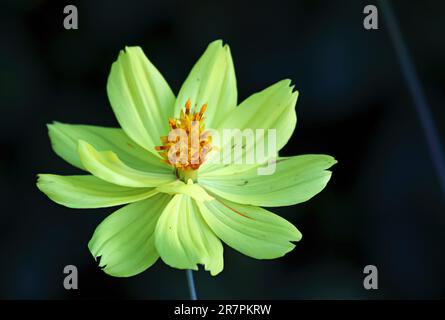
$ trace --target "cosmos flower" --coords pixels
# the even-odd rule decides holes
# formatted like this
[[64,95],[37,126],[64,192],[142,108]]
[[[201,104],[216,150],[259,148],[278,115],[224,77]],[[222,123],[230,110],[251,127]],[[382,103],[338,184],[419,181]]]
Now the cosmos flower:
[[[88,245],[93,257],[100,258],[99,265],[107,274],[119,277],[133,276],[146,270],[160,258],[168,265],[180,269],[197,269],[199,263],[214,276],[223,270],[223,242],[241,253],[256,259],[274,259],[284,255],[293,249],[302,236],[295,226],[286,220],[262,207],[288,206],[306,201],[321,191],[330,179],[331,173],[327,169],[337,162],[328,155],[305,155],[289,157],[276,157],[278,151],[287,143],[296,126],[295,106],[298,92],[294,92],[289,80],[283,80],[251,96],[238,105],[235,72],[229,47],[218,40],[211,43],[191,71],[176,97],[163,77],[147,58],[139,47],[127,47],[112,65],[107,85],[107,92],[112,108],[121,128],[109,128],[96,126],[63,124],[58,122],[48,125],[51,142],[55,153],[74,166],[87,172],[87,174],[65,176],[39,173],[37,187],[55,202],[70,208],[97,208],[124,205],[105,219],[96,229]],[[225,146],[214,138],[224,129],[275,130],[274,173],[265,175],[259,174],[258,169],[266,162],[244,163],[220,163],[208,160]],[[254,149],[243,145],[242,158]],[[188,136],[194,132],[198,136],[197,144]],[[261,141],[255,138],[254,147]],[[182,140],[181,132],[187,136]]]

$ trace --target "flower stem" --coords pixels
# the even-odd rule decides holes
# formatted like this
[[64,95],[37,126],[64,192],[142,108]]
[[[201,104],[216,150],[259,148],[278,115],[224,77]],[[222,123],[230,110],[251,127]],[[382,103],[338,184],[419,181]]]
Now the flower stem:
[[427,101],[411,56],[402,36],[398,21],[388,0],[380,0],[380,4],[383,10],[386,21],[389,34],[394,46],[405,80],[414,103],[413,103],[420,121],[421,126],[424,131],[431,158],[437,173],[437,177],[444,193],[445,193],[445,158],[440,137],[431,110],[430,106]]
[[189,269],[190,270],[186,270],[187,280],[188,285],[189,289],[190,297],[191,300],[197,300],[197,295],[194,280],[193,275],[193,271]]

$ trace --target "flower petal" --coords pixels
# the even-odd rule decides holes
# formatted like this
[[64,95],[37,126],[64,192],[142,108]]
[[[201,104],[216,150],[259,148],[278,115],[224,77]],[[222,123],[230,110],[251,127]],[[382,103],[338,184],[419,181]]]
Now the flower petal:
[[150,169],[151,171],[160,172],[166,172],[171,171],[170,167],[161,162],[159,158],[150,153],[132,141],[125,133],[122,129],[96,126],[65,124],[57,122],[48,125],[49,134],[54,152],[69,163],[81,169],[85,170],[78,153],[78,141],[81,140],[87,141],[99,151],[113,150],[123,162],[128,164],[135,169],[144,170]]
[[[211,193],[234,202],[269,207],[291,205],[307,201],[324,189],[331,176],[331,172],[326,170],[337,162],[333,157],[326,155],[312,155],[311,154],[285,158],[279,158],[276,163],[275,173],[269,175],[259,175],[257,171],[260,166],[252,166],[247,170],[237,170],[237,165],[232,165],[225,168],[221,165],[222,169],[201,173],[198,177],[198,183]],[[249,166],[241,166],[241,168],[245,168]]]
[[272,259],[280,257],[292,250],[296,246],[290,241],[299,241],[302,237],[301,233],[290,222],[271,212],[259,207],[249,206],[235,203],[219,199],[206,202],[197,202],[201,213],[204,219],[216,235],[227,244],[236,250],[248,256],[259,259]]
[[183,194],[191,197],[195,200],[200,201],[209,201],[215,199],[209,195],[202,187],[197,184],[193,183],[190,178],[187,184],[186,184],[180,180],[176,180],[172,182],[159,186],[155,189],[159,192],[166,193],[173,195],[176,194]]
[[223,249],[222,244],[203,219],[193,199],[187,195],[179,194],[174,196],[170,203],[167,206],[159,219],[155,232],[156,244],[156,248],[161,258],[166,264],[179,269],[189,269],[198,270],[197,264],[204,264],[205,270],[210,271],[211,275],[215,275],[222,271],[223,267]]
[[159,256],[155,248],[155,240],[154,233],[156,224],[158,219],[171,197],[164,194],[159,194],[147,199],[130,204],[118,210],[107,217],[96,229],[88,245],[92,255],[96,258],[100,258],[100,262],[99,266],[102,267],[104,272],[110,275],[118,277],[127,277],[135,275],[142,272],[152,265],[157,260]]
[[155,187],[161,184],[175,180],[173,173],[154,173],[137,170],[130,167],[123,163],[114,152],[108,151],[98,152],[95,148],[85,141],[79,140],[78,152],[83,165],[89,172],[101,179],[118,185],[130,187]]
[[39,174],[37,184],[38,188],[52,200],[57,203],[72,208],[93,208],[108,207],[125,204],[148,198],[158,193],[154,188],[131,188],[119,186],[112,184],[90,175],[76,176],[63,176],[51,174]]
[[126,47],[125,51],[121,51],[117,60],[113,63],[108,80],[107,87],[108,96],[112,107],[118,121],[128,136],[141,146],[158,156],[154,147],[160,143],[160,137],[167,134],[168,126],[168,117],[172,115],[175,97],[167,83],[160,73],[151,63],[146,57],[140,47]]
[[194,66],[181,88],[177,98],[174,111],[177,118],[180,114],[180,110],[184,107],[189,98],[191,103],[198,108],[207,103],[208,107],[205,113],[206,125],[209,128],[215,128],[220,121],[232,110],[236,107],[237,101],[237,93],[235,72],[229,46],[223,44],[220,39],[211,43],[201,57]]
[[257,129],[265,129],[265,135],[256,136],[257,143],[267,143],[268,134],[267,129],[276,129],[276,146],[277,152],[285,145],[291,136],[296,126],[296,116],[295,107],[298,96],[298,91],[292,92],[294,86],[290,86],[290,80],[283,80],[257,93],[252,95],[244,101],[236,108],[225,117],[218,127],[221,138],[223,135],[222,129],[240,129],[238,130],[250,129],[254,131]]

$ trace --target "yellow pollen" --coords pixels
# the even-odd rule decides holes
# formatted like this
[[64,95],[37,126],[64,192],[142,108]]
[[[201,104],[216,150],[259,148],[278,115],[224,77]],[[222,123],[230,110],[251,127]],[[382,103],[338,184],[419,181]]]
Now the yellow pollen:
[[163,158],[163,161],[173,166],[178,170],[184,171],[197,170],[205,160],[205,157],[212,148],[212,137],[210,131],[205,131],[204,118],[204,114],[207,108],[207,103],[202,105],[199,112],[191,112],[191,102],[189,98],[185,105],[185,110],[181,110],[179,119],[174,119],[170,118],[168,121],[170,129],[169,135],[160,137],[162,145],[154,147]]

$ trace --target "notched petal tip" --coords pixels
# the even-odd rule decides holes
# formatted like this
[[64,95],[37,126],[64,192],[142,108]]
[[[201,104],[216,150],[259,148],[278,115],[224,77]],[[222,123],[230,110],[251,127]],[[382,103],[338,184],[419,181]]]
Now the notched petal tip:
[[137,50],[141,50],[143,49],[139,46],[125,46],[123,51],[128,52],[128,51]]
[[44,183],[42,180],[41,174],[37,174],[36,177],[36,185],[38,189],[42,192],[46,194],[45,192]]
[[209,272],[212,277],[213,275],[213,277],[218,275],[222,272],[224,268],[224,263],[222,259],[221,264],[220,266],[211,264],[209,265],[205,265],[201,264],[204,268],[205,271]]
[[230,47],[228,43],[225,43],[223,39],[217,39],[209,43],[208,47],[218,46],[220,49],[224,49],[226,52],[230,54]]
[[51,174],[46,174],[40,173],[36,175],[37,181],[36,179],[36,184],[39,190],[46,194],[47,194],[47,189],[44,187],[51,183],[54,182],[50,179],[55,175]]
[[295,238],[290,240],[292,242],[298,242],[302,240],[303,236],[301,232],[294,226],[295,228],[294,232],[295,234]]
[[294,85],[292,84],[292,80],[288,78],[284,78],[286,79],[283,79],[278,82],[277,81],[277,85],[282,86],[286,86],[292,89],[293,89]]
[[[93,254],[92,253],[93,258],[96,263],[96,266],[102,270],[103,270],[106,268],[106,264],[105,266],[102,261],[102,257],[101,255],[97,255],[97,256]],[[91,254],[91,251],[90,252]]]
[[[124,50],[121,50],[121,52],[125,59],[131,59],[135,56],[137,55],[142,56],[145,58],[146,57],[144,52],[142,48],[139,46],[125,46]],[[118,56],[121,57],[121,55]]]
[[65,124],[61,122],[56,120],[54,120],[51,122],[46,124],[46,126],[48,129],[53,128],[55,128],[59,126],[60,126]]
[[63,124],[59,122],[54,121],[51,123],[47,123],[46,125],[50,139],[52,134],[59,133],[59,127],[63,125]]
[[222,55],[223,55],[230,61],[232,60],[231,55],[231,51],[230,46],[221,39],[216,39],[218,40],[215,40],[208,45],[206,51],[213,48],[217,52],[217,56]]
[[290,98],[291,99],[295,99],[295,103],[299,95],[299,91],[295,89],[295,85],[291,79],[287,78],[284,79],[279,81],[275,84],[275,86],[280,87],[284,87],[288,89],[288,94]]
[[223,40],[221,39],[217,39],[209,43],[208,47],[219,46],[221,49],[224,45]]
[[143,52],[142,48],[139,46],[125,46],[123,50],[122,48],[119,52],[118,59],[122,56],[130,54],[133,52],[137,52],[138,53]]
[[324,155],[326,158],[326,169],[327,169],[338,163],[337,159],[332,156],[328,155]]
[[47,123],[47,126],[63,126],[68,124],[57,120],[53,120],[51,123]]

